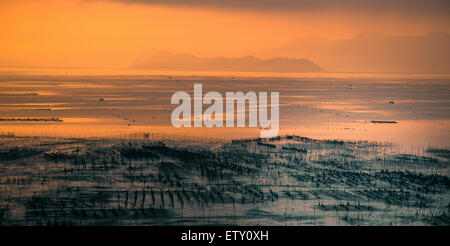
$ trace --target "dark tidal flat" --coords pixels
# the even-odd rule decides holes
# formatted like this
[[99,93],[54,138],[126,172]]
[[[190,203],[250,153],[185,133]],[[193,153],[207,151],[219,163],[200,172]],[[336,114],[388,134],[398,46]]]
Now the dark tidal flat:
[[289,135],[270,139],[249,139],[229,141],[212,141],[198,142],[152,139],[147,136],[131,139],[35,137],[1,136],[0,143],[0,225],[352,225],[450,225],[450,149],[429,149],[420,154],[402,154],[395,150],[395,146],[373,142],[316,140],[297,136]]

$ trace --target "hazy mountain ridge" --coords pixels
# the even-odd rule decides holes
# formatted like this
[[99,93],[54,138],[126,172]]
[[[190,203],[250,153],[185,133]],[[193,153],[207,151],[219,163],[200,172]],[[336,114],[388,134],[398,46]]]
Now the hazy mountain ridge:
[[375,32],[366,32],[349,39],[339,40],[331,40],[318,37],[295,39],[283,46],[276,48],[258,52],[254,55],[262,57],[278,56],[297,57],[306,57],[315,61],[328,71],[359,72],[417,73],[450,73],[450,35],[445,33],[433,32],[423,36],[402,36],[386,35]]
[[268,59],[262,59],[251,56],[239,57],[221,57],[203,58],[188,54],[180,53],[175,54],[165,51],[161,51],[148,58],[134,64],[130,67],[136,69],[163,70],[198,71],[224,71],[247,72],[322,72],[322,69],[311,61],[306,59],[277,57]]

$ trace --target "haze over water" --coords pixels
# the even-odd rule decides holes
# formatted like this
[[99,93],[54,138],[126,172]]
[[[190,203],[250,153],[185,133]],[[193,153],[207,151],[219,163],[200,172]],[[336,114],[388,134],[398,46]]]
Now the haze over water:
[[[216,139],[229,139],[259,137],[259,128],[185,128],[177,129],[171,126],[170,119],[171,112],[177,105],[170,105],[171,95],[178,91],[186,91],[193,97],[193,84],[203,83],[203,95],[209,91],[218,91],[225,99],[225,92],[272,91],[280,91],[280,135],[292,134],[319,139],[364,140],[383,142],[391,142],[402,146],[406,149],[420,147],[448,147],[450,115],[449,75],[367,74],[339,74],[325,73],[303,74],[237,73],[190,73],[103,71],[76,70],[30,71],[4,70],[0,77],[0,118],[60,118],[63,122],[37,122],[1,121],[0,133],[24,136],[95,137],[123,137],[133,134],[139,135],[144,133],[157,134],[174,138],[193,137]],[[397,124],[375,123],[371,121],[395,121]],[[209,106],[204,104],[203,111]]]

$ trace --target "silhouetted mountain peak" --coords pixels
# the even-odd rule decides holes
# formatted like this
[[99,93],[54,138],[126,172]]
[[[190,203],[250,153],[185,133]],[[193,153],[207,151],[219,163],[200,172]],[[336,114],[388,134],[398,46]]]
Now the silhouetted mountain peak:
[[450,34],[439,32],[431,32],[425,35],[414,36],[392,35],[388,35],[373,31],[369,31],[358,35],[352,38],[340,40],[335,40],[319,39],[315,40],[306,38],[295,39],[283,46],[260,52],[256,54],[265,57],[281,56],[294,58],[299,57],[306,57],[315,61],[324,66],[326,70],[330,71],[349,72],[370,72],[393,73],[450,73]]
[[225,71],[248,72],[320,72],[323,70],[312,62],[306,59],[288,58],[278,57],[264,60],[253,56],[235,57],[223,57],[201,58],[190,54],[178,53],[174,54],[166,51],[160,51],[141,62],[135,64],[130,67],[140,69],[163,70],[197,71]]

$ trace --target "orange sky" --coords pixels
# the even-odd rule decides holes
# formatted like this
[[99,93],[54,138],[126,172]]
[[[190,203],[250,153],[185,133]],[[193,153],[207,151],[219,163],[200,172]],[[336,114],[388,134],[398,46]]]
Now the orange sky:
[[430,31],[438,31],[449,32],[450,28],[448,16],[412,16],[398,15],[393,12],[371,13],[357,12],[349,13],[341,10],[273,12],[229,9],[193,7],[119,3],[114,1],[94,1],[76,0],[68,1],[46,0],[0,1],[0,66],[24,65],[29,66],[48,66],[67,67],[71,66],[92,67],[123,67],[131,64],[140,57],[158,50],[168,50],[174,52],[184,52],[202,56],[240,56],[281,45],[296,37],[320,36],[332,39],[347,38],[368,31],[376,31],[388,34],[423,35]]

